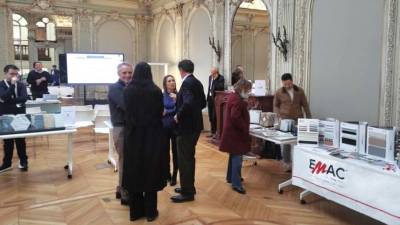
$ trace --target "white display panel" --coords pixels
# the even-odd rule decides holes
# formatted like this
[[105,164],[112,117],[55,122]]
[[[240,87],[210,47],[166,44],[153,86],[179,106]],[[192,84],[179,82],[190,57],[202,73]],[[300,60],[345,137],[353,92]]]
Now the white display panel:
[[68,84],[110,84],[118,81],[117,66],[124,61],[124,54],[117,54],[83,53],[66,53],[67,64]]

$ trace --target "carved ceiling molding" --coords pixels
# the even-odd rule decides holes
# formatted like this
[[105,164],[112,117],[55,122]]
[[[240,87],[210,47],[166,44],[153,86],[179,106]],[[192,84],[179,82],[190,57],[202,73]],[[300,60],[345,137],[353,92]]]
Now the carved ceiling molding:
[[181,17],[183,16],[183,10],[184,4],[182,3],[177,3],[175,7],[174,6],[174,11],[176,15],[176,16]]

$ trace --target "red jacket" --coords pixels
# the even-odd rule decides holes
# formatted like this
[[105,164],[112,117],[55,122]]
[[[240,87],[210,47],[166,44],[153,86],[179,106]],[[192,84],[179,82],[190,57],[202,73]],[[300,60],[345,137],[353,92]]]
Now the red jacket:
[[244,154],[250,151],[250,147],[251,141],[249,133],[250,119],[249,113],[247,107],[247,102],[240,98],[239,94],[235,93],[229,94],[228,100],[226,105],[225,116],[223,127],[222,135],[219,149],[224,152],[235,154]]

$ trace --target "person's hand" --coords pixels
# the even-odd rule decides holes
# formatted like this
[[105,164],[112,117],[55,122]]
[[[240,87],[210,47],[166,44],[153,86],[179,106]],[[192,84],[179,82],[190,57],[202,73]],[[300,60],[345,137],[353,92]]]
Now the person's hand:
[[175,122],[178,123],[178,118],[176,114],[174,117]]
[[36,81],[36,85],[39,86],[41,84],[42,80],[43,79],[37,79]]
[[163,115],[164,116],[165,116],[167,112],[166,111],[164,108]]
[[170,93],[170,95],[169,96],[174,100],[172,101],[176,102],[176,97],[178,96],[174,93]]
[[11,84],[16,84],[18,80],[18,78],[16,77],[12,77],[11,80]]

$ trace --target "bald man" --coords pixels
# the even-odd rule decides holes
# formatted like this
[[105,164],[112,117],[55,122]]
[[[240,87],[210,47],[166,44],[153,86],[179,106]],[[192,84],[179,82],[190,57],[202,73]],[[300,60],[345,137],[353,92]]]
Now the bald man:
[[211,134],[207,137],[210,137],[215,138],[216,136],[217,125],[215,107],[215,101],[216,91],[224,91],[225,87],[225,81],[224,77],[220,74],[218,68],[212,68],[211,70],[211,74],[209,77],[209,82],[207,98],[209,119],[211,126]]

